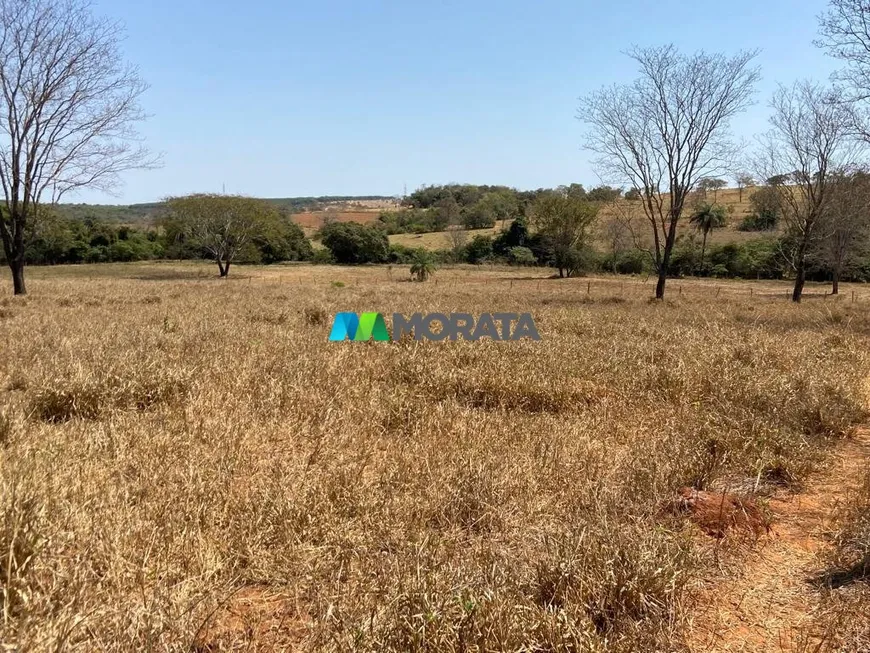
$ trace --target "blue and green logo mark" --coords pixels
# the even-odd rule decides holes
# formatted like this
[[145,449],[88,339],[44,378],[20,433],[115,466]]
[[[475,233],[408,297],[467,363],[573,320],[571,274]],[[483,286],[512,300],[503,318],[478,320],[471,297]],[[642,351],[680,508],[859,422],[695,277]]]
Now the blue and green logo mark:
[[336,314],[329,340],[334,341],[342,341],[348,339],[358,341],[367,341],[373,339],[377,341],[389,341],[390,337],[382,314],[375,312],[364,312],[359,317],[356,313],[348,312],[342,312]]
[[382,313],[368,312],[360,314],[349,312],[341,312],[336,315],[329,338],[330,341],[381,341],[398,340],[407,335],[417,340],[430,340],[437,341],[462,339],[472,341],[488,338],[498,341],[516,341],[525,338],[536,340],[541,339],[533,319],[529,313],[483,313],[478,318],[466,313],[430,313],[426,315],[415,313],[409,318],[394,312],[392,320],[393,332],[392,339]]

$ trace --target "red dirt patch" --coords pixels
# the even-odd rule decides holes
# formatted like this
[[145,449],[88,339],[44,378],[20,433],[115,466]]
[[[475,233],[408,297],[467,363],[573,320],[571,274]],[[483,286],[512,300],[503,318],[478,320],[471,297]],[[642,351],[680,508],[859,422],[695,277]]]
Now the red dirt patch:
[[265,587],[254,586],[241,589],[213,613],[203,625],[194,640],[192,650],[196,653],[215,653],[219,651],[302,651],[301,644],[305,639],[308,623],[290,596]]
[[679,489],[675,507],[680,512],[689,514],[692,521],[711,537],[722,538],[732,529],[751,531],[757,537],[770,531],[769,522],[754,500],[725,492],[707,492],[688,487]]
[[827,535],[837,507],[851,494],[856,492],[870,462],[870,429],[857,429],[852,438],[844,439],[832,454],[830,463],[809,478],[804,493],[793,495],[785,492],[770,499],[769,507],[774,519],[771,536],[742,554],[742,564],[719,577],[705,578],[698,588],[694,601],[698,608],[693,615],[688,634],[689,649],[696,652],[720,653],[733,651],[765,653],[784,653],[828,650],[830,632],[821,632],[815,617],[826,603],[826,597],[811,580],[819,575],[820,553],[831,546]]
[[327,217],[337,222],[357,222],[363,224],[368,224],[377,221],[380,211],[318,211],[316,212],[307,212],[294,214],[292,217],[293,221],[303,227],[310,228],[320,228]]

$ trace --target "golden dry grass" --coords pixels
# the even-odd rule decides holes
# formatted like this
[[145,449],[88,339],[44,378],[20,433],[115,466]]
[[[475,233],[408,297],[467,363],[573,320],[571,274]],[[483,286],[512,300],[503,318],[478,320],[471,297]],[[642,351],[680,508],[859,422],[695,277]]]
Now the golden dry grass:
[[[679,650],[694,583],[708,563],[693,529],[660,508],[682,486],[760,491],[786,482],[797,487],[828,445],[863,416],[861,386],[870,358],[870,294],[861,287],[858,301],[811,298],[799,307],[785,301],[786,284],[673,282],[667,302],[649,302],[653,284],[630,279],[544,280],[549,271],[466,268],[440,270],[429,283],[407,283],[407,269],[294,266],[238,269],[224,282],[205,264],[131,264],[30,269],[29,296],[0,301],[0,598],[3,612],[0,642],[30,651],[348,650],[436,651]],[[332,314],[341,311],[532,312],[542,342],[329,343]]]

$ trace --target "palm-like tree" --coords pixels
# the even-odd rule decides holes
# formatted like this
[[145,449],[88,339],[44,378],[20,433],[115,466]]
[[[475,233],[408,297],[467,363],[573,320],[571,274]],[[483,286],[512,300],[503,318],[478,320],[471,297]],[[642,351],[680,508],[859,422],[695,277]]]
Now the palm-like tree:
[[703,203],[697,209],[690,218],[690,223],[695,225],[696,229],[702,233],[702,241],[701,264],[704,262],[707,238],[710,232],[715,228],[721,227],[725,225],[727,220],[727,212],[724,206],[709,203]]
[[412,265],[410,271],[411,275],[418,281],[423,282],[427,280],[434,272],[436,268],[431,255],[428,251],[420,249],[415,253]]

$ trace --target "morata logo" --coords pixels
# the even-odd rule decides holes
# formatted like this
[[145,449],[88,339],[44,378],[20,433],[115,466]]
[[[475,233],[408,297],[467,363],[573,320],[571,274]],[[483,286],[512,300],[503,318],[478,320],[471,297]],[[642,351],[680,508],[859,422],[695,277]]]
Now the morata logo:
[[375,312],[356,313],[342,311],[335,316],[329,341],[381,341],[398,340],[407,334],[418,341],[425,340],[439,341],[448,340],[455,341],[461,336],[463,340],[476,341],[487,338],[497,341],[517,341],[522,339],[541,340],[533,319],[529,313],[484,313],[476,318],[468,313],[431,313],[427,314],[415,313],[409,318],[395,312],[392,317],[393,333],[391,337],[382,314]]

